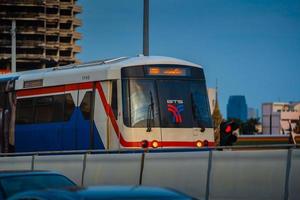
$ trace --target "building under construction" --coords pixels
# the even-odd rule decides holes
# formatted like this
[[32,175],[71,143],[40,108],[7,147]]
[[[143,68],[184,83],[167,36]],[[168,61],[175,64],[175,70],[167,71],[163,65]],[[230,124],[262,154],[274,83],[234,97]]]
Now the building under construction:
[[0,72],[9,71],[11,68],[11,59],[12,55],[11,51],[13,42],[12,36],[14,32],[12,28],[13,21],[15,20],[16,24],[16,67],[17,71],[36,69],[59,66],[78,62],[76,59],[76,54],[80,52],[81,48],[75,42],[81,38],[80,33],[76,32],[76,28],[81,26],[81,21],[75,17],[76,15],[81,12],[81,7],[77,5],[76,6],[77,0],[0,0]]

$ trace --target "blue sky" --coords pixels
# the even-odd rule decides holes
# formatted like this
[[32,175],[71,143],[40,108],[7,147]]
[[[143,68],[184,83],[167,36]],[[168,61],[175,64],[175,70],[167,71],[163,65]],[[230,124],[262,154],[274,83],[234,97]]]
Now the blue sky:
[[[245,95],[249,107],[260,108],[263,102],[278,101],[300,101],[300,0],[150,0],[150,54],[170,56],[188,60],[203,65],[206,75],[208,87],[215,87],[216,78],[219,84],[219,100],[222,113],[226,116],[226,105],[230,95]],[[83,8],[83,12],[79,17],[83,22],[83,26],[78,30],[84,36],[79,43],[82,47],[82,52],[77,56],[81,61],[85,61],[122,56],[134,56],[142,53],[143,0],[79,0],[78,2]]]

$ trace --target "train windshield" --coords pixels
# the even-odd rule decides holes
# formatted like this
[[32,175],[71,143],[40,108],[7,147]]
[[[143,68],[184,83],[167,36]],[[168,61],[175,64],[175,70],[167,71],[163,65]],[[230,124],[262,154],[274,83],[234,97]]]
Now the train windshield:
[[[145,75],[141,78],[142,72],[139,74],[137,68],[135,73],[123,73],[124,77],[123,78],[123,113],[125,125],[129,127],[139,127],[139,128],[151,126],[152,127],[173,128],[212,127],[212,122],[210,112],[204,76],[194,77],[192,72],[185,70],[184,73],[189,75],[188,77],[184,76],[165,76],[161,75],[157,76],[149,76]],[[199,74],[203,73],[202,69],[195,68],[196,72]],[[136,72],[139,76],[133,76]],[[131,75],[126,77],[127,74]]]

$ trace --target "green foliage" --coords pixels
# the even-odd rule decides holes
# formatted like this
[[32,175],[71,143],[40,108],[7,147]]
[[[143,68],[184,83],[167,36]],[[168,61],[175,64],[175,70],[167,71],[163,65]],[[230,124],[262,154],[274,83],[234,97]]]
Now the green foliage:
[[214,129],[218,128],[223,119],[222,115],[219,108],[218,101],[215,106],[214,110],[212,114],[213,122]]
[[217,101],[215,105],[215,106],[212,116],[213,120],[214,134],[215,144],[218,145],[219,145],[220,139],[220,131],[219,127],[223,119],[222,115],[219,108],[218,101]]
[[239,134],[241,135],[245,134],[243,135],[252,135],[258,133],[258,129],[255,127],[260,124],[259,122],[259,118],[252,118],[250,119],[245,122],[244,122],[239,119],[231,119],[229,120],[234,120],[239,126],[240,127],[239,130]]
[[260,124],[259,123],[259,118],[252,118],[248,120],[246,120],[248,121],[242,124],[243,129],[242,127],[242,133],[240,134],[249,134],[254,135],[252,134],[258,133],[258,129],[256,129],[256,125]]

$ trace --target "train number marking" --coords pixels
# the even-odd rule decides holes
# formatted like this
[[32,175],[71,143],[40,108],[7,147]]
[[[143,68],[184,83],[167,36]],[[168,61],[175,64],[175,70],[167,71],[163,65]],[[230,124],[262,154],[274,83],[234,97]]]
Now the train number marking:
[[90,76],[88,75],[83,75],[82,78],[82,80],[90,80]]

